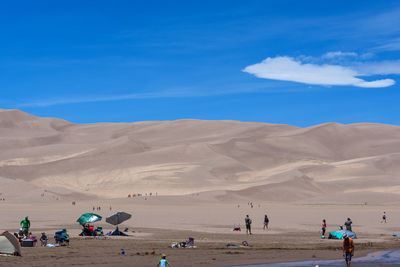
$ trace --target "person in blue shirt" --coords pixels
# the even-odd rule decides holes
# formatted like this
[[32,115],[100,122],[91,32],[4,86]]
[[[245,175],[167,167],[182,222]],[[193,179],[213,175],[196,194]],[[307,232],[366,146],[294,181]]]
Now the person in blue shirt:
[[41,246],[46,246],[47,244],[48,238],[45,232],[44,231],[41,235],[40,239],[41,243]]
[[164,254],[162,254],[161,258],[157,266],[158,267],[171,267],[171,266],[168,262],[168,260],[166,260],[166,255]]

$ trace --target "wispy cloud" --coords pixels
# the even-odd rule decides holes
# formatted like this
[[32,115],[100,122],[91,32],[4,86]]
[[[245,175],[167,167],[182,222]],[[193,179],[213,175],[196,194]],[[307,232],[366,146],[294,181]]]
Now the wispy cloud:
[[361,63],[357,63],[353,66],[358,70],[360,76],[381,75],[388,75],[392,74],[399,75],[400,73],[400,60],[384,60],[386,61],[376,62]]
[[334,51],[332,52],[328,52],[322,56],[322,58],[329,59],[337,58],[348,57],[357,57],[358,55],[357,53],[353,52],[346,52],[338,51]]
[[385,42],[385,44],[380,45],[374,48],[375,50],[388,51],[400,51],[400,38],[394,38],[396,39],[389,40]]
[[[354,66],[334,64],[327,64],[305,63],[298,59],[286,56],[279,56],[273,58],[269,57],[261,62],[253,65],[248,66],[242,71],[255,75],[256,77],[275,80],[289,81],[307,84],[332,86],[352,86],[369,88],[386,87],[396,84],[393,79],[382,79],[370,81],[363,80],[358,76],[368,76],[380,74],[399,74],[399,62],[382,62],[364,63],[360,64],[356,67]],[[335,52],[337,56],[340,53]]]
[[222,95],[236,94],[243,93],[258,92],[265,89],[266,85],[258,86],[250,86],[243,85],[239,86],[228,86],[228,89],[216,88],[213,90],[209,90],[205,91],[198,88],[191,88],[171,90],[167,90],[155,92],[147,92],[130,94],[126,94],[103,96],[82,96],[58,98],[49,99],[36,101],[36,100],[24,102],[14,106],[17,107],[45,107],[58,105],[73,104],[97,102],[117,101],[124,100],[146,99],[169,98],[189,98],[206,97]]

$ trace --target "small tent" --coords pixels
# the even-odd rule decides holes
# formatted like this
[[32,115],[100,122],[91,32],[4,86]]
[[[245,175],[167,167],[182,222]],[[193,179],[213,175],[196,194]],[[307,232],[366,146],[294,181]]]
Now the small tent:
[[22,255],[21,247],[19,242],[15,236],[7,231],[0,230],[0,254],[4,254],[20,256]]
[[339,231],[330,232],[329,235],[328,239],[343,239],[343,235],[345,234],[349,237],[353,239],[357,238],[355,233],[351,231],[347,230],[337,230]]

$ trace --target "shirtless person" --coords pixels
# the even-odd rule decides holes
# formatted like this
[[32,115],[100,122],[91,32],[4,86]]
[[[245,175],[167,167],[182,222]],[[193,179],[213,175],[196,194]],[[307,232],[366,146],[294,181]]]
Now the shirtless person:
[[345,234],[343,236],[343,257],[345,257],[345,262],[346,260],[347,267],[350,267],[351,258],[354,256],[354,243],[352,239]]

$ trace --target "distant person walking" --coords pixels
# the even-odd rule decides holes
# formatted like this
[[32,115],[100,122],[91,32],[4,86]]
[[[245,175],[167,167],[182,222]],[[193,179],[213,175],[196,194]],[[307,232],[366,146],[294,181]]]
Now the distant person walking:
[[250,235],[252,234],[251,231],[251,227],[252,221],[249,216],[250,215],[246,215],[245,219],[246,229],[246,233]]
[[347,218],[347,221],[343,224],[346,226],[346,230],[351,231],[352,231],[352,222],[350,218]]
[[158,267],[164,267],[171,266],[166,258],[166,255],[164,254],[162,254],[161,258],[157,266]]
[[267,215],[268,214],[265,214],[264,223],[263,229],[266,230],[264,229],[268,229],[269,219]]
[[28,218],[28,216],[26,216],[25,219],[24,219],[20,222],[20,226],[22,226],[22,230],[23,234],[27,237],[29,234],[30,222]]
[[325,237],[326,228],[327,228],[326,220],[324,218],[322,221],[322,237]]
[[343,257],[345,257],[345,262],[346,260],[347,267],[350,267],[350,263],[352,258],[354,255],[354,243],[352,239],[353,238],[348,237],[347,234],[344,234],[343,237]]
[[383,222],[386,223],[387,221],[387,216],[385,211],[384,210],[382,217],[382,222],[381,223],[383,223]]

